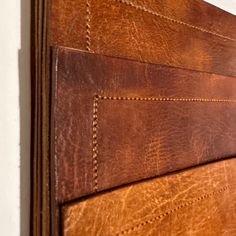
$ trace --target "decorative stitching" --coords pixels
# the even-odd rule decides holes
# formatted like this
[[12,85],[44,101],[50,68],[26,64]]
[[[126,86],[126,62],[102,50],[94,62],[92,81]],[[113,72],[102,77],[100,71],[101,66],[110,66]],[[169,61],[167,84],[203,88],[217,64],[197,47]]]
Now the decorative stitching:
[[91,9],[90,0],[87,0],[86,3],[86,50],[90,52],[91,50],[90,45],[91,47],[91,35],[90,37],[91,32],[91,28],[90,23],[91,19],[90,18],[91,14],[90,9]]
[[211,102],[230,103],[236,103],[236,100],[223,99],[219,99],[201,98],[179,98],[161,97],[130,97],[112,96],[105,96],[97,95],[97,98],[103,100],[123,100],[142,101],[162,101],[181,102]]
[[141,222],[129,228],[123,230],[115,234],[118,236],[123,235],[135,230],[148,224],[151,224],[163,218],[172,214],[185,207],[191,206],[200,201],[217,195],[227,190],[231,190],[235,184],[233,185],[228,185],[218,190],[214,191],[210,193],[205,194],[199,197],[182,204],[163,213],[157,216]]
[[235,39],[228,36],[223,35],[206,29],[201,27],[195,26],[185,22],[183,22],[179,20],[174,19],[156,12],[145,7],[134,3],[128,0],[111,0],[134,8],[137,10],[140,10],[150,14],[166,20],[173,22],[173,23],[183,25],[189,28],[191,28],[202,32],[212,34],[210,35],[218,36],[218,37],[232,41],[236,41]]
[[96,96],[94,97],[93,108],[93,181],[94,185],[93,188],[94,192],[97,192],[98,188],[98,163],[97,159],[98,151],[97,134],[98,116],[97,114],[98,110],[98,100],[99,100],[98,96]]
[[98,144],[97,139],[98,119],[98,108],[99,100],[117,100],[138,101],[149,101],[170,102],[206,102],[227,103],[236,103],[236,100],[220,99],[199,98],[180,98],[160,97],[131,97],[111,96],[106,96],[96,95],[94,96],[93,105],[93,121],[92,125],[93,137],[93,153],[92,157],[93,163],[93,191],[96,192],[98,191],[98,158],[97,160],[98,154]]

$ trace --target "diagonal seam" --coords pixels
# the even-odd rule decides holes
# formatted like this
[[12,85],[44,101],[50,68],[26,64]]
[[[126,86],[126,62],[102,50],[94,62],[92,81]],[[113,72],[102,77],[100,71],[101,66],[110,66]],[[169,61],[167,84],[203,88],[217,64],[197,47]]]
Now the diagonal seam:
[[116,2],[127,5],[128,6],[137,9],[135,10],[140,10],[155,16],[172,22],[176,24],[182,25],[189,28],[213,35],[218,37],[232,41],[236,41],[235,39],[228,36],[211,31],[207,29],[190,24],[179,20],[174,19],[170,17],[163,15],[145,7],[138,4],[134,3],[129,0],[113,0],[111,1]]
[[129,233],[146,225],[154,223],[159,220],[176,212],[183,208],[191,206],[205,199],[221,194],[227,190],[232,190],[233,188],[236,184],[232,184],[234,185],[227,185],[224,187],[206,194],[200,196],[191,200],[166,211],[156,216],[141,222],[128,228],[121,231],[115,234],[117,236],[124,235]]

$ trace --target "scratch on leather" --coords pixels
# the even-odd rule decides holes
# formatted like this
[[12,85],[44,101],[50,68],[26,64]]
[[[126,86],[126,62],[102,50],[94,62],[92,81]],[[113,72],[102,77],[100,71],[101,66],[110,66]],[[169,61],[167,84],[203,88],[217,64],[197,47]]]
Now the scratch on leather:
[[[58,102],[58,96],[59,98],[58,91],[58,63],[59,53],[59,49],[58,49],[54,52],[56,53],[55,58],[56,58],[55,65],[55,72],[56,70],[55,77],[55,106],[54,115],[57,114],[59,105]],[[54,163],[55,161],[54,171],[53,171],[55,174],[55,189],[58,190],[58,170],[58,150],[59,149],[55,148],[54,155]],[[56,131],[55,133],[54,142],[56,147],[58,144],[58,136]],[[56,201],[58,198],[58,191],[56,191]]]
[[86,49],[87,51],[91,51],[90,47],[91,45],[91,38],[90,34],[91,34],[90,18],[91,14],[90,10],[91,6],[90,4],[90,0],[87,0],[86,3]]
[[224,187],[206,194],[200,196],[191,200],[166,211],[167,212],[161,213],[161,214],[146,220],[139,223],[121,231],[117,233],[116,232],[116,236],[127,234],[144,226],[148,224],[152,224],[157,221],[178,211],[182,209],[183,208],[191,206],[205,199],[221,194],[226,191],[234,189],[235,184],[233,185],[227,185]]
[[94,184],[93,188],[94,192],[97,192],[98,188],[98,159],[97,161],[98,150],[97,135],[98,117],[97,113],[98,111],[98,103],[99,99],[98,96],[96,96],[94,97],[93,108],[93,178]]
[[138,4],[131,2],[133,1],[127,0],[111,0],[113,1],[127,5],[127,6],[135,8],[136,10],[140,10],[150,14],[157,17],[164,19],[168,21],[170,21],[176,24],[182,25],[186,27],[206,33],[208,33],[215,36],[232,41],[236,41],[236,39],[232,38],[231,37],[220,34],[213,31],[208,30],[204,28],[192,25],[188,23],[178,20],[174,19],[156,12]]

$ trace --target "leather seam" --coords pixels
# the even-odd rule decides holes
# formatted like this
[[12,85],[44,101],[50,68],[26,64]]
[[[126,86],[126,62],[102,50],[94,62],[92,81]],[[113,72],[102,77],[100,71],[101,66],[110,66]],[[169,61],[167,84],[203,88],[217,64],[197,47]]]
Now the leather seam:
[[200,98],[182,98],[160,97],[137,97],[111,96],[107,96],[95,95],[93,101],[93,106],[92,137],[92,162],[93,170],[92,168],[93,176],[93,191],[96,192],[98,191],[98,143],[97,139],[98,139],[97,135],[98,131],[98,110],[99,100],[113,100],[140,101],[149,101],[170,102],[204,102],[225,103],[236,103],[236,100],[222,99]]
[[86,50],[90,52],[91,50],[90,45],[91,47],[91,24],[90,26],[91,18],[90,20],[91,14],[91,7],[90,0],[86,0]]
[[117,236],[118,236],[130,233],[131,232],[148,224],[151,224],[161,219],[174,213],[183,208],[191,206],[203,200],[220,194],[226,191],[227,190],[231,190],[235,184],[233,185],[228,185],[222,188],[215,191],[213,191],[210,193],[205,194],[198,197],[185,203],[179,205],[171,209],[167,210],[167,211],[156,216],[146,220],[134,225],[115,234]]
[[236,103],[236,100],[224,99],[203,98],[181,98],[163,97],[135,97],[111,96],[105,96],[97,95],[96,98],[98,103],[99,98],[101,100],[121,100],[140,101],[161,101],[180,102],[210,102],[227,103]]
[[144,6],[142,6],[136,3],[134,3],[128,0],[113,0],[111,1],[117,2],[121,4],[125,4],[127,6],[135,8],[136,10],[140,10],[155,16],[172,22],[176,24],[182,25],[189,28],[196,30],[213,35],[218,37],[232,41],[236,41],[236,39],[226,36],[222,34],[217,33],[213,31],[208,30],[204,28],[193,25],[179,20],[174,19],[170,17],[163,15],[152,10]]
[[93,191],[96,192],[97,192],[98,188],[98,159],[97,161],[98,151],[97,135],[98,117],[98,103],[99,99],[98,96],[96,96],[94,97],[93,106],[93,131],[92,129],[93,135],[93,158],[92,156],[93,162]]

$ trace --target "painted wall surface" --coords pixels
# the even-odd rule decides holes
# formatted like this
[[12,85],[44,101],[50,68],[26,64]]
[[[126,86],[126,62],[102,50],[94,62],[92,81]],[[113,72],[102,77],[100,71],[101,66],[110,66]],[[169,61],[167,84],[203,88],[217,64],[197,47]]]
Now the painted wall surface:
[[7,236],[16,236],[20,235],[25,236],[29,236],[29,224],[30,168],[29,169],[30,157],[30,53],[30,0],[0,0],[0,235]]
[[[0,0],[0,190],[0,235],[15,236],[29,236],[29,224],[30,182],[30,94],[30,6],[30,0]],[[208,0],[208,2],[217,5],[221,8],[236,15],[236,0]]]
[[235,15],[236,15],[236,0],[206,0],[206,2],[211,3],[211,4],[216,6],[222,9]]

